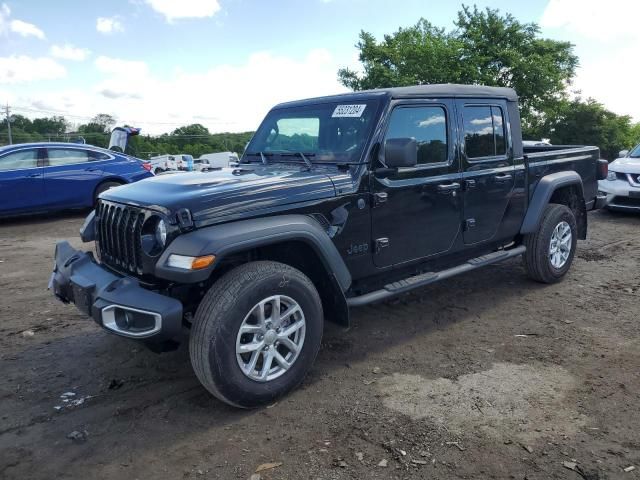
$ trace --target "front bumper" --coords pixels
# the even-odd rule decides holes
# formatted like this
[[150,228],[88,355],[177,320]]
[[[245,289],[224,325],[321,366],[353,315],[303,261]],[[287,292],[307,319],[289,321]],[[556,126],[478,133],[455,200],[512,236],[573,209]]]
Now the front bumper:
[[606,195],[605,208],[616,210],[635,212],[640,212],[640,187],[633,186],[626,180],[619,179],[614,181],[606,180],[599,180],[598,185],[599,195]]
[[159,341],[179,341],[182,329],[183,306],[181,302],[175,299],[143,288],[135,278],[117,276],[96,263],[91,253],[75,250],[68,242],[64,241],[56,244],[55,263],[49,287],[57,298],[66,303],[74,303],[79,310],[92,318],[102,327],[115,334],[131,338]]

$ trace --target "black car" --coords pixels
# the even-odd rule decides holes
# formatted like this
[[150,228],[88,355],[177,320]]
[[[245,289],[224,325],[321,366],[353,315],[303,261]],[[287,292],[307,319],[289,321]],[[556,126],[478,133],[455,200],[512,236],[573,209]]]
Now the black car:
[[188,327],[192,365],[203,386],[223,401],[243,408],[266,404],[295,387],[311,366],[320,347],[324,319],[349,325],[349,307],[368,304],[515,256],[522,256],[529,276],[547,284],[561,280],[571,265],[578,240],[587,237],[587,211],[602,206],[604,198],[597,198],[597,180],[607,177],[607,165],[596,147],[539,146],[523,149],[517,99],[512,89],[453,85],[435,85],[367,91],[280,104],[270,111],[251,140],[237,168],[159,177],[105,192],[80,233],[85,242],[95,241],[98,259],[63,242],[57,245],[51,285],[56,296],[72,303],[106,329],[121,336],[140,339],[157,350],[172,348],[181,340],[183,327]]

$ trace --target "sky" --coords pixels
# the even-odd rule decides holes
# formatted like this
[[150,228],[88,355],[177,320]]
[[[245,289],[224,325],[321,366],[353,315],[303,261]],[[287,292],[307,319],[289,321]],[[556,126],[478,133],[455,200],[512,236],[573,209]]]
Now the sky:
[[[0,0],[0,105],[9,104],[13,113],[34,117],[61,114],[76,125],[99,113],[112,114],[120,124],[134,125],[151,134],[169,132],[181,125],[200,122],[213,132],[254,130],[270,107],[279,102],[347,91],[337,80],[337,70],[342,67],[358,68],[356,43],[361,29],[380,37],[425,17],[436,25],[450,29],[462,3],[454,1],[412,0],[129,0],[112,0],[108,2],[31,0]],[[573,86],[584,97],[593,97],[618,114],[627,114],[640,121],[640,98],[635,88],[640,78],[637,54],[640,50],[640,0],[529,0],[525,2],[495,0],[474,2],[480,7],[490,6],[512,14],[521,21],[539,23],[544,37],[572,41],[581,64]]]

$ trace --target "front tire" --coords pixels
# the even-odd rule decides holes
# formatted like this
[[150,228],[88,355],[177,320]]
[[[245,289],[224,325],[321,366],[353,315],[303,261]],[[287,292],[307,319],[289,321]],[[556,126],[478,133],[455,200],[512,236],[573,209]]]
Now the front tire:
[[538,282],[550,284],[560,281],[569,270],[573,260],[577,243],[577,223],[572,210],[565,205],[557,204],[549,204],[544,212],[537,232],[525,236],[524,245],[528,248],[523,256],[525,268],[529,276]]
[[313,363],[320,347],[323,329],[323,312],[319,295],[312,282],[300,271],[284,264],[270,261],[257,261],[240,266],[221,277],[204,296],[197,310],[191,331],[189,348],[192,365],[199,380],[208,391],[221,400],[236,407],[251,408],[270,403],[293,389],[301,382]]
[[94,194],[94,202],[93,200],[94,207],[96,206],[99,198],[99,195],[104,192],[112,188],[114,188],[122,185],[122,183],[115,182],[111,181],[101,183],[97,188]]

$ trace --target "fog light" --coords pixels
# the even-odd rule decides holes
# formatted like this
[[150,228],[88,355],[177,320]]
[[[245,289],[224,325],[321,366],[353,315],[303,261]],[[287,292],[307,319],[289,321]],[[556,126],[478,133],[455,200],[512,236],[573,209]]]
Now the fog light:
[[215,255],[209,255],[196,257],[173,254],[168,257],[167,266],[187,270],[196,270],[203,269],[211,265],[215,260]]

